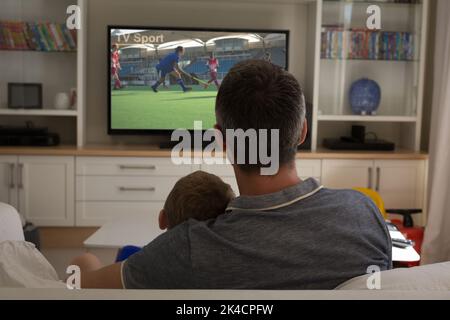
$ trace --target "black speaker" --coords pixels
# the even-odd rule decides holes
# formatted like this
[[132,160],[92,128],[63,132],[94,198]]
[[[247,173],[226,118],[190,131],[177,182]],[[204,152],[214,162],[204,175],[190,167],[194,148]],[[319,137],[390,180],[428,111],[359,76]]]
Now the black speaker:
[[365,143],[366,129],[364,126],[353,125],[351,131],[351,135],[355,142],[364,143]]

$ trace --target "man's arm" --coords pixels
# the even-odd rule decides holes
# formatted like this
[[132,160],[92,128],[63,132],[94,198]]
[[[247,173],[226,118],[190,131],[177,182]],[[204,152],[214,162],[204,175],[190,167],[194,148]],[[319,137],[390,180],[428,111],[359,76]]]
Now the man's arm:
[[81,288],[93,288],[116,289],[123,289],[124,287],[122,283],[121,274],[121,262],[119,263],[113,264],[94,271],[81,271]]

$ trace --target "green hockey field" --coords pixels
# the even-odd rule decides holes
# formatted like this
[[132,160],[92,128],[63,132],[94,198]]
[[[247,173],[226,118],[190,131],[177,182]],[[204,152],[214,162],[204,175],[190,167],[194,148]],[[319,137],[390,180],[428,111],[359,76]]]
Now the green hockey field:
[[189,92],[184,93],[178,85],[173,85],[166,88],[160,86],[158,93],[153,92],[150,87],[127,87],[120,90],[113,90],[111,94],[111,129],[170,129],[183,128],[192,129],[194,121],[203,121],[203,129],[211,128],[215,123],[215,117],[214,108],[217,91],[216,87],[212,84],[207,90],[198,85],[191,86],[193,90]]

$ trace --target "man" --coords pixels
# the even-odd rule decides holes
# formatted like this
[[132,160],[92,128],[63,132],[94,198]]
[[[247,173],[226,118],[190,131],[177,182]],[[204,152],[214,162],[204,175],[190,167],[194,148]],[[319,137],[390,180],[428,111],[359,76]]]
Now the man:
[[119,49],[117,44],[113,44],[112,46],[111,61],[111,75],[114,81],[114,89],[117,90],[122,88],[122,85],[119,76],[119,70],[121,70]]
[[218,90],[219,88],[219,83],[217,79],[217,73],[219,66],[219,60],[215,57],[213,52],[211,52],[210,57],[207,61],[206,65],[210,76],[210,80],[203,86],[206,90],[212,82],[214,82]]
[[295,158],[298,146],[305,140],[307,130],[303,92],[293,76],[279,67],[262,60],[253,60],[239,63],[233,67],[223,81],[217,96],[216,106],[217,129],[224,132],[228,129],[279,129],[279,171],[273,176],[261,176],[262,163],[233,164],[240,195],[229,203],[226,213],[211,221],[190,220],[161,235],[123,263],[91,271],[99,267],[98,260],[91,256],[79,258],[73,262],[81,265],[81,282],[83,287],[99,287],[173,289],[332,289],[347,280],[366,273],[369,268],[377,267],[381,270],[391,269],[391,243],[388,231],[379,211],[372,201],[360,193],[350,190],[332,190],[324,188],[313,179],[301,181],[296,171]]
[[158,86],[164,83],[167,73],[172,75],[178,80],[176,80],[184,92],[191,91],[193,88],[186,87],[183,80],[181,76],[182,71],[178,64],[179,63],[179,59],[184,53],[184,47],[178,46],[175,51],[165,56],[159,63],[156,67],[158,74],[160,74],[160,78],[155,84],[151,86],[152,89],[156,94]]

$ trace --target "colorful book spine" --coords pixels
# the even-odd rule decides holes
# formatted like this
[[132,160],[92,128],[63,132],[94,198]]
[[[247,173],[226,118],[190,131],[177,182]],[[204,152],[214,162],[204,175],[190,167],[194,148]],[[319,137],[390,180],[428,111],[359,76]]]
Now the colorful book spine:
[[372,31],[364,29],[355,29],[345,30],[339,27],[331,26],[322,28],[321,51],[321,57],[324,59],[358,59],[381,60],[392,60],[401,61],[414,59],[414,35],[408,32],[384,32]]

